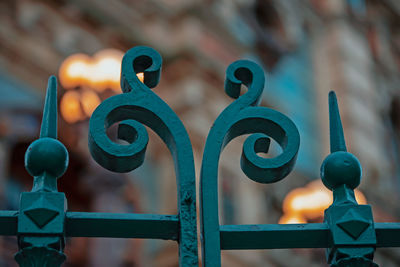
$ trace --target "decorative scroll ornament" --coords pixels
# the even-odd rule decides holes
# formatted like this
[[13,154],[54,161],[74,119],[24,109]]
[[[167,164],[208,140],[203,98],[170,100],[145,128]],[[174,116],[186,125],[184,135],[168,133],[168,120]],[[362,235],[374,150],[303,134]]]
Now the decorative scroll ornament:
[[[121,80],[121,87],[124,93],[111,97],[98,106],[92,115],[89,127],[89,148],[93,157],[100,165],[114,172],[128,172],[140,166],[143,162],[148,140],[148,136],[145,128],[142,124],[146,125],[156,132],[165,143],[170,151],[174,161],[177,182],[179,221],[179,238],[180,266],[198,266],[197,250],[195,178],[193,156],[191,144],[184,126],[172,109],[155,94],[150,90],[159,83],[162,59],[158,52],[151,48],[140,46],[131,49],[126,53],[122,61]],[[119,122],[118,138],[128,141],[129,145],[122,145],[111,141],[107,135],[106,130],[112,125]],[[143,84],[136,75],[141,72],[145,73]]]
[[15,257],[16,261],[18,262],[20,266],[33,267],[51,267],[60,266],[65,261],[66,257],[63,253],[55,249],[48,247],[36,247],[31,246],[20,251]]
[[[161,57],[155,50],[145,47],[135,47],[127,52],[122,63],[121,83],[124,94],[113,96],[98,106],[90,121],[89,147],[94,159],[107,169],[118,172],[125,172],[135,169],[143,163],[148,137],[144,124],[154,130],[167,145],[173,157],[178,187],[178,215],[78,212],[66,211],[66,196],[57,190],[57,180],[66,170],[68,163],[68,151],[57,139],[57,105],[55,76],[49,79],[40,137],[29,146],[25,156],[25,168],[34,178],[32,192],[22,192],[19,211],[0,210],[0,235],[18,237],[19,252],[14,257],[21,267],[46,266],[59,267],[65,259],[63,251],[66,237],[144,238],[174,240],[179,242],[179,266],[198,267],[197,244],[195,180],[192,148],[186,131],[176,115],[150,88],[155,87],[160,79]],[[293,168],[299,147],[299,133],[292,121],[279,112],[258,106],[264,85],[264,72],[254,63],[244,60],[235,62],[228,67],[225,88],[227,95],[237,99],[222,112],[215,122],[206,141],[200,178],[201,194],[201,225],[203,266],[221,266],[221,249],[274,249],[297,248],[327,248],[327,261],[333,267],[378,267],[372,260],[376,247],[399,247],[400,223],[374,223],[370,205],[357,205],[353,190],[359,185],[361,178],[361,167],[356,157],[347,152],[335,94],[331,92],[329,96],[331,140],[331,153],[322,164],[321,177],[325,186],[333,191],[333,203],[325,212],[324,223],[288,224],[220,225],[218,219],[218,164],[221,152],[230,141],[240,135],[251,134],[244,143],[241,159],[241,168],[248,177],[260,183],[274,183],[284,178]],[[256,153],[268,151],[271,137],[282,147],[282,153],[274,158],[261,158]],[[127,141],[129,145],[122,145],[112,142],[106,134],[107,127],[119,122],[118,137]],[[248,91],[240,97],[241,84],[248,86]],[[144,73],[144,83],[140,82],[137,76],[139,72]]]
[[[224,147],[234,138],[246,134],[251,134],[244,143],[241,159],[241,167],[244,173],[252,180],[262,183],[274,183],[286,177],[293,168],[297,155],[300,141],[298,130],[292,121],[280,112],[264,107],[257,107],[261,99],[265,81],[264,73],[260,67],[251,61],[239,60],[229,66],[226,73],[225,90],[228,95],[236,100],[225,109],[216,120],[208,136],[203,156],[200,181],[201,191],[201,219],[203,262],[203,266],[220,266],[221,262],[220,255],[220,227],[218,217],[218,166],[220,155]],[[258,152],[268,152],[271,136],[282,148],[282,153],[274,158],[264,158],[257,155]],[[240,93],[242,84],[248,87],[248,91],[240,97]]]

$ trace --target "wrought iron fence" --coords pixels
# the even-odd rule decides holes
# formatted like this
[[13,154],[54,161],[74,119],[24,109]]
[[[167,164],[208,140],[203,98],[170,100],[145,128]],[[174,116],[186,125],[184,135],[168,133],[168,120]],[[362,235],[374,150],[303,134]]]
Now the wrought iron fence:
[[[127,172],[141,166],[149,139],[144,125],[154,130],[166,144],[173,158],[177,182],[178,214],[172,215],[121,213],[68,212],[65,194],[57,191],[57,180],[68,167],[68,152],[62,143],[57,140],[57,89],[55,76],[49,79],[40,134],[40,138],[30,145],[25,156],[25,167],[34,178],[32,192],[22,192],[19,211],[0,211],[0,235],[13,235],[18,237],[19,252],[14,256],[20,266],[59,266],[67,259],[63,252],[66,237],[104,237],[161,239],[176,240],[179,245],[179,266],[198,266],[195,177],[192,147],[187,133],[181,121],[165,102],[150,90],[159,83],[162,60],[157,51],[147,47],[135,47],[126,53],[122,62],[121,85],[123,93],[109,98],[99,105],[90,119],[89,136],[89,148],[93,157],[101,166],[115,172]],[[200,181],[200,193],[202,265],[208,267],[221,265],[221,250],[299,248],[326,248],[327,262],[333,266],[378,266],[372,261],[376,247],[400,247],[400,223],[374,223],[370,205],[358,205],[353,190],[359,185],[361,178],[361,167],[356,157],[347,152],[335,94],[331,92],[329,96],[331,152],[320,167],[323,184],[333,192],[334,202],[325,212],[324,223],[290,224],[220,225],[218,217],[218,162],[223,148],[233,139],[240,135],[251,134],[244,143],[241,159],[241,168],[250,179],[262,183],[275,183],[287,176],[293,168],[300,143],[299,133],[293,122],[280,112],[264,107],[258,107],[264,86],[264,74],[260,67],[253,62],[242,60],[232,63],[227,69],[225,87],[226,93],[236,100],[219,115],[209,133],[203,156]],[[274,158],[258,157],[257,152],[268,152],[271,137],[282,147],[282,153]],[[111,142],[106,133],[107,128],[119,121],[118,138],[128,141],[128,146]],[[139,72],[145,73],[143,83],[136,77]],[[245,94],[240,94],[242,84],[249,88]]]

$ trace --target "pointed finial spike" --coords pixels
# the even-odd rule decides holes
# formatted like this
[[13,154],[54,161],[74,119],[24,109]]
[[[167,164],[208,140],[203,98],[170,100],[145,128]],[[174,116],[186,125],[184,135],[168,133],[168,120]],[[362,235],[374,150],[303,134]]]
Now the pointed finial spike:
[[329,108],[330,130],[330,143],[331,153],[339,151],[347,151],[344,136],[343,129],[340,116],[337,100],[336,95],[334,91],[330,91],[329,94]]
[[57,139],[57,81],[56,77],[52,75],[49,79],[44,107],[41,127],[40,134],[40,138],[47,137]]

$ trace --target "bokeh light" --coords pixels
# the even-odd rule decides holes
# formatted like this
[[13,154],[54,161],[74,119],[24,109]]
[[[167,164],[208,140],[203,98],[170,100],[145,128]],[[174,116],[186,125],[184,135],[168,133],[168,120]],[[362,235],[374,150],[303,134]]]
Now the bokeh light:
[[[317,221],[323,218],[324,211],[332,204],[333,198],[332,192],[325,187],[320,180],[316,180],[303,187],[294,189],[286,195],[283,204],[283,209],[284,215],[280,219],[279,223],[283,224],[290,223],[306,223],[310,221]],[[359,189],[354,190],[356,199],[359,204],[367,204],[366,199],[364,195]]]

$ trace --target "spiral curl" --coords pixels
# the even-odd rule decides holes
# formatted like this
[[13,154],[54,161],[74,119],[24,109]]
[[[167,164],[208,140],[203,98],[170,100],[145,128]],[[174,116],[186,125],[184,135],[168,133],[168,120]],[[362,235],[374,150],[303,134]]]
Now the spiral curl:
[[[192,149],[188,135],[182,123],[172,109],[150,89],[156,86],[160,79],[160,75],[162,59],[158,52],[151,48],[140,46],[131,49],[126,53],[122,61],[121,84],[123,94],[112,96],[99,105],[92,115],[89,127],[89,149],[94,159],[102,166],[109,170],[116,172],[128,172],[140,166],[143,162],[148,140],[148,134],[143,124],[155,131],[167,146],[171,153],[174,162],[177,181],[179,228],[177,235],[180,239],[179,248],[180,266],[198,266],[196,224],[196,203],[194,163]],[[118,138],[128,141],[129,145],[122,145],[111,141],[107,135],[106,130],[112,125],[119,122]],[[144,76],[143,84],[137,77],[138,72],[143,72]]]
[[[222,140],[219,155],[223,149],[232,139],[245,134],[251,134],[244,143],[241,159],[241,167],[244,173],[252,180],[262,183],[271,183],[279,181],[288,175],[292,169],[296,160],[300,142],[299,134],[296,126],[290,119],[281,113],[265,107],[256,107],[260,102],[264,85],[264,74],[261,68],[253,62],[245,60],[240,60],[231,64],[228,68],[226,73],[225,90],[228,95],[236,100],[221,113],[210,132],[206,145],[211,146],[209,139],[217,143],[218,139]],[[270,143],[270,137],[274,139],[282,148],[282,153],[274,158],[264,158],[257,155],[258,152],[268,152]],[[241,85],[248,86],[248,91],[240,96]]]
[[[116,172],[128,172],[142,165],[148,141],[148,134],[145,128],[142,124],[147,122],[141,117],[150,118],[156,121],[160,120],[156,115],[152,113],[151,109],[140,103],[141,96],[147,95],[156,96],[148,89],[154,87],[159,83],[162,58],[158,52],[150,48],[140,46],[131,49],[126,53],[122,61],[121,82],[121,87],[124,94],[111,97],[98,106],[90,118],[89,145],[90,151],[94,159],[102,166],[109,170]],[[118,122],[118,138],[128,142],[128,145],[118,144],[110,140],[106,132],[111,125]],[[137,76],[138,72],[144,72],[144,83],[140,82]]]
[[[225,90],[228,95],[236,100],[223,111],[216,120],[208,135],[204,152],[200,178],[201,194],[201,217],[203,261],[203,266],[220,266],[220,242],[218,202],[218,168],[220,156],[224,148],[232,139],[245,134],[251,134],[244,142],[241,160],[241,168],[247,177],[257,182],[264,183],[274,183],[286,177],[294,167],[300,143],[299,133],[296,126],[290,119],[281,113],[265,107],[256,107],[260,102],[264,86],[265,79],[263,70],[255,63],[245,60],[240,60],[231,64],[226,70]],[[269,152],[270,138],[274,139],[282,148],[282,153],[273,158],[264,158],[257,155],[258,152]],[[247,86],[248,91],[241,95],[242,85]]]

